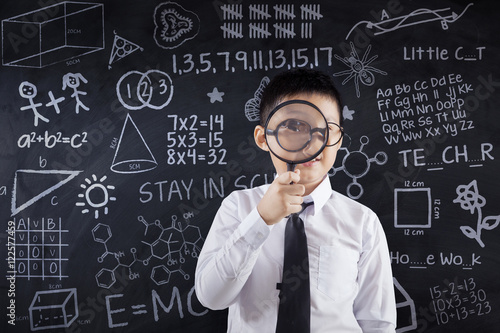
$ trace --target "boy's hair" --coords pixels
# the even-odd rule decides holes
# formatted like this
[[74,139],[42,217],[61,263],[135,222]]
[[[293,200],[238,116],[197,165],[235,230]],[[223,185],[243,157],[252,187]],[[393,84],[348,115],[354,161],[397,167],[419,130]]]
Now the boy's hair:
[[298,94],[311,94],[316,93],[330,98],[336,102],[339,108],[339,125],[343,127],[342,105],[339,93],[335,87],[333,81],[330,76],[320,71],[307,69],[297,69],[280,73],[271,80],[264,90],[261,98],[260,107],[260,124],[264,126],[269,115],[274,108],[286,97]]

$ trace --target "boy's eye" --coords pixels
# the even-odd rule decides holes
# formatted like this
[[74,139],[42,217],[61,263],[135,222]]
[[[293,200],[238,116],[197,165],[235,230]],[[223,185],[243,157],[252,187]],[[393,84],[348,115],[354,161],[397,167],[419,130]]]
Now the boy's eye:
[[308,130],[308,125],[303,122],[296,120],[289,120],[285,122],[284,127],[292,131],[297,132],[307,132]]

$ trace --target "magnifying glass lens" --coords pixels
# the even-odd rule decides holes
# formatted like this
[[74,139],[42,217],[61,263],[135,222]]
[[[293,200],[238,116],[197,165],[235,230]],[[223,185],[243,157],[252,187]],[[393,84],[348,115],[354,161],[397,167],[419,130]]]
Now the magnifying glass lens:
[[323,114],[314,104],[301,100],[292,100],[283,103],[277,106],[270,115],[266,124],[266,139],[271,152],[280,159],[290,164],[304,163],[315,158],[324,148],[328,140],[329,131],[327,122]]
[[303,121],[295,119],[288,119],[283,122],[278,126],[276,135],[280,145],[284,149],[291,152],[300,150],[304,148],[309,142],[311,138],[311,128],[309,124]]

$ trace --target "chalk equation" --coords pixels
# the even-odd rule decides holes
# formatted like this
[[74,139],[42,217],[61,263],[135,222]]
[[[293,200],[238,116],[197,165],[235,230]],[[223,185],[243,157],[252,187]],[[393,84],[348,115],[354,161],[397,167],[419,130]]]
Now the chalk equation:
[[461,279],[457,277],[452,281],[448,281],[443,285],[434,285],[429,288],[429,292],[431,297],[432,311],[435,315],[436,321],[439,326],[445,325],[454,322],[466,320],[476,317],[486,315],[492,312],[492,306],[489,301],[486,291],[478,285],[475,278],[471,277]]
[[75,149],[80,148],[84,144],[88,142],[88,133],[84,131],[85,132],[78,133],[71,135],[66,135],[59,131],[52,134],[48,131],[44,131],[43,135],[35,132],[26,133],[21,135],[17,141],[17,146],[20,148],[30,148],[37,144],[43,144],[45,147],[51,149],[57,146],[55,145],[66,144]]
[[226,158],[227,150],[223,146],[224,142],[223,138],[224,130],[224,115],[210,115],[207,120],[200,119],[198,115],[193,115],[186,117],[182,117],[176,114],[172,114],[167,116],[171,130],[167,134],[167,165],[186,165],[189,163],[194,165],[199,162],[203,162],[212,165],[214,164],[223,165],[227,164]]
[[[120,294],[110,295],[106,296],[106,307],[108,323],[108,328],[113,328],[126,327],[134,317],[141,318],[152,316],[157,323],[161,318],[162,312],[172,317],[174,310],[178,313],[178,318],[185,318],[186,312],[195,317],[205,316],[209,310],[199,305],[195,294],[194,286],[191,288],[186,297],[182,297],[178,287],[173,286],[170,298],[166,298],[171,302],[166,302],[164,297],[154,289],[151,292],[151,303],[137,303],[131,304],[124,303],[124,299],[126,299],[126,295]],[[184,310],[184,304],[186,304],[186,310]]]

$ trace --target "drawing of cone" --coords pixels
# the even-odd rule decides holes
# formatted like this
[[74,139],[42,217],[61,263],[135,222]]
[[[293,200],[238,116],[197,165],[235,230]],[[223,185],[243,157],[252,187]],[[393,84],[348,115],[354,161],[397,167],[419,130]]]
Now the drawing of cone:
[[144,172],[154,169],[158,165],[152,153],[139,130],[129,114],[127,116],[119,140],[111,168],[112,172],[127,174]]

